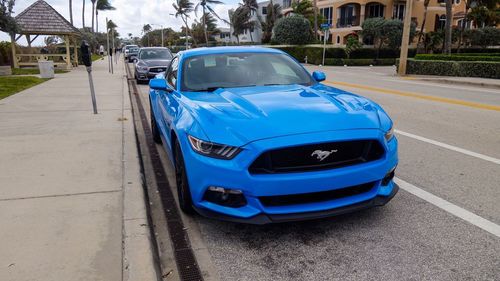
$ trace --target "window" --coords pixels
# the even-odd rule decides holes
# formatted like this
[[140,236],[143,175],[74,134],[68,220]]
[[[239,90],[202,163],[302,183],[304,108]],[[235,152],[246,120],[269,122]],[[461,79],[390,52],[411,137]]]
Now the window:
[[393,10],[393,19],[398,19],[402,20],[404,19],[405,9],[405,4],[401,3],[397,3],[399,4],[395,4]]
[[322,15],[325,21],[322,23],[332,24],[333,8],[334,7],[329,7],[325,8],[321,8],[320,11],[320,15]]
[[435,30],[435,31],[444,29],[445,27],[446,19],[446,15],[442,15],[440,16],[436,15]]
[[195,92],[206,91],[212,91],[218,88],[249,87],[253,86],[276,85],[288,85],[292,84],[311,85],[313,82],[310,76],[298,63],[286,55],[271,53],[229,53],[225,54],[203,55],[187,58],[184,62],[182,68],[182,90]]
[[384,17],[384,5],[376,3],[372,4],[367,5],[368,11],[367,15],[368,17],[369,18]]
[[356,10],[354,4],[348,4],[341,7],[340,6],[339,13],[339,19],[338,17],[337,27],[349,27],[355,25],[357,25],[356,16]]
[[177,76],[178,64],[178,57],[175,57],[172,61],[169,68],[167,76],[167,82],[172,88],[176,89]]
[[146,59],[170,59],[173,57],[168,49],[158,48],[151,49],[147,48],[142,48],[139,54],[139,58],[143,60]]
[[262,8],[262,14],[265,15],[267,14],[267,7],[265,6],[263,7]]
[[284,9],[287,8],[291,7],[291,1],[293,0],[284,0],[283,3],[283,7]]

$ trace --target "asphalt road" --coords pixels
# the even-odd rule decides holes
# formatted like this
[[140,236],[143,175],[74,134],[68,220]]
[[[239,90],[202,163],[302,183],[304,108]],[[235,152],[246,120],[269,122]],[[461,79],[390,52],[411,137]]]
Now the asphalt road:
[[[323,220],[262,226],[237,224],[206,219],[199,216],[183,217],[192,228],[188,229],[188,234],[209,251],[209,255],[199,256],[200,264],[211,264],[215,267],[201,269],[223,280],[500,280],[500,237],[481,228],[482,217],[495,228],[500,222],[500,164],[493,161],[500,159],[500,111],[484,109],[480,105],[500,105],[500,91],[490,89],[405,80],[393,76],[394,69],[390,67],[357,68],[324,67],[328,84],[365,96],[381,104],[395,122],[400,146],[400,163],[397,170],[397,178],[446,201],[445,211],[435,201],[421,198],[402,189],[387,206]],[[455,207],[464,209],[478,216],[467,221],[461,218],[462,212],[453,212]],[[142,102],[147,105],[147,86],[140,85]],[[164,152],[159,146],[165,168],[172,173]],[[416,98],[414,94],[429,96],[431,98]],[[169,177],[170,184],[175,187],[175,180]],[[433,140],[451,147],[436,145]],[[482,154],[473,157],[469,152]],[[319,67],[307,67],[313,71]]]

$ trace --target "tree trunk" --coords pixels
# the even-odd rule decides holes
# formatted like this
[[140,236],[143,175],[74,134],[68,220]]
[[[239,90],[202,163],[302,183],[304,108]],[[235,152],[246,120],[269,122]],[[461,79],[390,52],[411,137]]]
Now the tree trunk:
[[315,38],[318,38],[318,23],[317,6],[317,0],[313,0],[314,17],[314,34]]
[[82,27],[85,28],[85,4],[86,0],[81,1],[83,2],[82,7]]
[[422,38],[424,33],[423,32],[423,31],[425,27],[426,20],[428,8],[429,2],[428,0],[424,2],[424,12],[422,24],[420,30],[420,32],[417,43],[417,49],[419,48],[421,41]]
[[203,7],[203,16],[202,16],[204,32],[206,43],[205,41],[207,48],[208,46],[208,37],[207,30],[206,21],[205,6],[201,6]]
[[457,53],[459,53],[461,48],[461,46],[463,42],[463,36],[467,22],[468,11],[470,7],[469,5],[469,1],[466,1],[465,6],[465,12],[462,26],[461,27],[459,39],[457,50]]
[[96,10],[96,19],[95,17],[96,25],[96,33],[98,33],[98,10]]
[[[192,38],[193,39],[193,43],[196,47],[197,43],[196,40],[193,35],[191,30],[189,29],[188,25],[187,18],[182,18],[185,24],[186,28],[186,29]],[[187,41],[187,38],[186,39]]]
[[73,26],[73,20],[72,5],[72,0],[69,0],[69,8],[70,18],[70,22]]
[[251,28],[249,28],[250,38],[252,43],[253,43],[253,39],[252,32]]
[[95,21],[94,23],[95,8],[95,3],[92,3],[92,26],[91,24],[92,29],[91,29],[94,34],[94,25]]
[[445,33],[445,41],[443,53],[446,54],[451,54],[452,30],[452,22],[453,18],[452,9],[453,0],[446,0],[446,12]]

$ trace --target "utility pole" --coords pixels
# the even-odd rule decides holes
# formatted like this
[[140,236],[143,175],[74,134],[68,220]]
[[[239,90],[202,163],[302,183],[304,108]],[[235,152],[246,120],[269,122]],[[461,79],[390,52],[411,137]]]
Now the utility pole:
[[[106,16],[106,22],[107,38],[107,49],[108,53],[110,50],[109,33],[108,23],[108,19]],[[113,72],[111,71],[112,63],[110,53],[109,53],[108,54],[108,71],[109,73]]]
[[401,47],[400,56],[399,66],[398,71],[398,75],[402,76],[406,74],[406,70],[408,53],[409,42],[410,34],[411,20],[413,0],[406,0],[406,7],[403,30]]

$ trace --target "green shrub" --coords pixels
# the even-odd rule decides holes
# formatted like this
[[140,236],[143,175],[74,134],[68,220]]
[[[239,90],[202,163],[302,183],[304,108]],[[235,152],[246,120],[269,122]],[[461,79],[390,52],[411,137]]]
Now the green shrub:
[[325,65],[340,66],[345,66],[343,65],[352,66],[367,66],[372,65],[376,66],[387,65],[394,65],[396,61],[397,60],[393,58],[385,59],[381,59],[377,60],[373,59],[351,59],[331,58],[326,58],[325,61]]
[[12,60],[11,58],[12,56],[11,43],[6,41],[1,41],[0,44],[0,66],[3,65],[11,65]]
[[277,21],[273,29],[273,35],[272,40],[278,42],[282,44],[303,45],[308,43],[313,40],[312,32],[310,23],[307,19],[302,16],[295,15],[288,17],[282,18]]
[[451,55],[458,56],[482,56],[491,57],[500,57],[500,53],[454,53]]
[[407,74],[428,75],[448,76],[471,77],[493,78],[500,79],[500,62],[483,62],[475,61],[477,62],[461,61],[443,61],[421,60],[409,59],[407,65]]
[[414,59],[421,60],[429,60],[450,61],[495,61],[500,62],[500,56],[484,56],[476,55],[472,56],[464,55],[452,55],[432,54],[417,54]]

